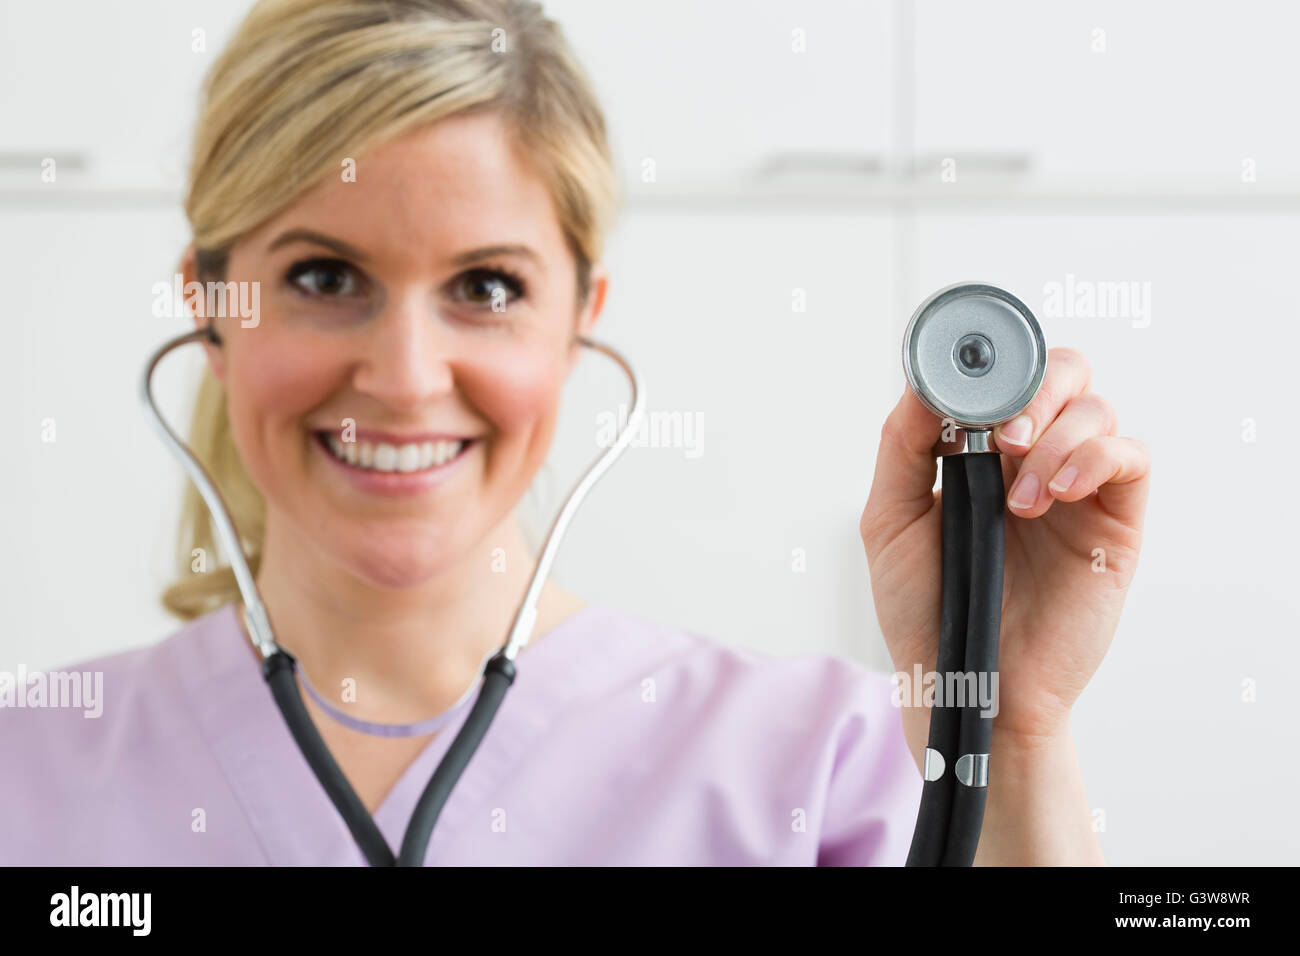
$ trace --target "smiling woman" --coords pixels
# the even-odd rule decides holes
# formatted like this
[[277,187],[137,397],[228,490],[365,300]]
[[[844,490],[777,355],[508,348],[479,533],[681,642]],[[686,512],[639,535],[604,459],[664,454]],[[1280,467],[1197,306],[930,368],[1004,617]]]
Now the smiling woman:
[[[518,421],[518,409],[546,407],[540,392],[559,387],[571,332],[589,327],[600,311],[603,281],[593,291],[593,269],[615,211],[619,187],[611,166],[603,117],[557,27],[533,3],[318,3],[289,1],[257,5],[211,71],[197,131],[187,209],[195,239],[182,271],[198,280],[254,281],[263,291],[270,328],[228,344],[237,371],[265,387],[258,402],[292,396],[300,428],[344,438],[345,419],[409,443],[411,430],[437,433],[494,466],[496,508],[467,509],[445,499],[444,512],[477,515],[479,525],[502,519],[511,488],[529,477],[518,467],[530,457],[544,460],[551,420]],[[225,382],[226,362],[213,350],[190,427],[196,451],[225,493],[255,569],[267,551],[267,487],[297,487],[288,475],[276,475],[266,457],[303,435],[281,430],[277,442],[240,441],[240,429],[255,430],[254,391]],[[167,608],[188,619],[238,599],[233,575],[226,565],[196,576],[191,570],[194,552],[214,554],[217,546],[201,498],[190,488],[184,506],[178,580],[163,597]],[[447,402],[436,416],[410,404],[450,372],[454,356],[431,337],[435,331],[478,358],[463,377],[481,388]],[[392,367],[362,362],[355,346],[361,338],[374,349],[397,348],[410,362]],[[283,364],[285,353],[351,356],[352,362]],[[493,424],[481,412],[498,408],[504,417],[497,444],[484,443]],[[336,490],[349,475],[324,470],[318,476]],[[384,392],[363,397],[377,367]],[[386,549],[411,534],[369,538]],[[354,487],[376,488],[371,475],[351,475]],[[423,320],[426,305],[445,319],[433,326]],[[402,337],[402,322],[416,325],[414,338]],[[540,339],[550,342],[549,355],[530,346]],[[395,396],[398,409],[372,407]],[[351,375],[351,394],[335,386]],[[435,287],[437,302],[417,301]]]
[[[193,300],[208,357],[189,440],[233,513],[278,645],[295,657],[310,720],[384,842],[396,848],[430,775],[466,724],[487,656],[503,644],[536,563],[513,512],[549,453],[564,385],[604,304],[608,278],[599,258],[620,194],[600,107],[557,26],[525,0],[264,0],[256,5],[211,70],[198,123],[186,210],[194,233],[180,268],[186,283],[239,283],[260,290],[258,323]],[[518,677],[442,808],[423,860],[433,863],[901,863],[920,784],[883,676],[831,657],[776,661],[584,601],[549,581],[541,591],[533,637],[518,655]],[[59,754],[59,765],[0,785],[0,853],[10,862],[353,864],[388,860],[363,824],[352,831],[313,774],[259,672],[260,656],[242,627],[239,590],[227,560],[204,567],[194,556],[219,554],[207,508],[191,489],[181,523],[179,575],[163,601],[188,624],[159,645],[91,663],[106,676],[103,719],[73,722],[61,712],[7,712],[0,759],[30,767],[39,753]]]
[[[220,384],[233,440],[252,483],[268,503],[260,575],[275,602],[285,568],[311,569],[311,579],[337,595],[357,581],[376,589],[416,587],[440,576],[439,590],[469,586],[478,576],[463,557],[488,537],[519,570],[530,564],[522,538],[514,532],[511,512],[547,456],[562,386],[573,359],[573,336],[595,322],[602,292],[580,301],[572,280],[575,268],[545,184],[513,149],[506,122],[494,112],[453,116],[401,136],[359,157],[356,182],[328,177],[234,243],[226,255],[226,275],[261,284],[263,321],[255,331],[239,328],[227,317],[196,316],[215,323],[223,345],[209,346],[211,374]],[[357,446],[353,456],[333,454],[333,442]]]
[[[229,506],[256,574],[240,589],[219,554],[204,503],[191,492],[181,524],[180,575],[163,600],[186,624],[162,643],[77,666],[103,678],[96,718],[66,706],[0,708],[0,766],[24,771],[0,774],[0,863],[81,864],[534,864],[903,864],[918,814],[929,707],[895,705],[889,679],[848,660],[813,654],[782,661],[585,601],[543,578],[552,550],[531,554],[514,512],[549,453],[564,385],[603,310],[609,278],[600,259],[619,193],[600,107],[558,28],[529,0],[260,0],[211,69],[198,122],[186,209],[194,238],[182,255],[183,284],[236,283],[259,291],[256,323],[195,297],[195,328],[162,347],[203,340],[207,361],[189,439]],[[1090,390],[1091,367],[1080,352],[1050,349],[1039,390],[1017,416],[983,437],[1006,486],[1005,568],[996,669],[972,675],[993,687],[992,772],[962,782],[988,790],[976,863],[1103,863],[1069,727],[1071,708],[1106,653],[1138,561],[1150,472],[1144,444],[1118,434],[1116,410]],[[934,481],[943,421],[908,389],[881,430],[872,489],[859,523],[878,617],[897,674],[934,670],[940,630],[970,622],[942,601],[942,512]],[[516,619],[533,625],[523,650],[512,631]]]

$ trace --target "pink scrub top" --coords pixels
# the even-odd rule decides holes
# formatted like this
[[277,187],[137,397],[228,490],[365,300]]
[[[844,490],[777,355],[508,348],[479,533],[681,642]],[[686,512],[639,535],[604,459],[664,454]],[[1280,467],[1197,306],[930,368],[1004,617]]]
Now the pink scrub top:
[[[724,646],[685,630],[662,626],[598,604],[587,606],[541,637],[518,657],[518,677],[437,821],[426,857],[426,865],[903,865],[913,830],[923,782],[905,743],[889,679],[852,661],[819,654],[783,659]],[[86,709],[0,706],[0,865],[365,865],[364,857],[292,739],[230,604],[191,622],[162,642],[64,669],[103,674],[101,715],[88,718]],[[435,735],[373,814],[394,852],[424,787],[470,709],[463,707],[457,720]]]

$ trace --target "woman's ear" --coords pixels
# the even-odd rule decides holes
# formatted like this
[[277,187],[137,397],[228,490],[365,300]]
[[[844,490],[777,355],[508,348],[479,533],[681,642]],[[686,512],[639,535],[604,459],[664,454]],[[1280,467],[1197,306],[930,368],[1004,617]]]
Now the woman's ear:
[[[584,336],[590,335],[602,313],[608,288],[608,272],[602,263],[597,263],[592,268],[587,299],[578,317],[575,333]],[[568,372],[572,371],[584,347],[575,343],[570,352]]]
[[[205,315],[206,299],[197,271],[197,256],[195,246],[191,243],[184,252],[180,265],[185,304],[192,316],[196,329],[207,328],[213,320]],[[210,368],[215,378],[224,384],[225,376],[224,352],[221,346],[205,341],[203,345],[207,356]],[[198,290],[197,294],[191,295],[191,290]]]

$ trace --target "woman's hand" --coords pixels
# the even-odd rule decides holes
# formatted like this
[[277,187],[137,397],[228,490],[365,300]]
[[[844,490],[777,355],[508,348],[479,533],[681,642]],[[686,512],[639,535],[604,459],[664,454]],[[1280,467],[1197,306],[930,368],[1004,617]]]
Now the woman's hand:
[[[1090,368],[1080,352],[1060,348],[1050,350],[1047,370],[1039,393],[1019,418],[995,430],[1007,490],[1004,590],[993,752],[985,836],[997,821],[998,770],[1073,762],[1068,719],[1072,705],[1097,668],[1110,643],[1138,560],[1149,481],[1149,453],[1141,441],[1116,435],[1117,418],[1108,401],[1089,391]],[[860,526],[878,618],[896,670],[911,678],[918,663],[923,674],[933,670],[937,659],[941,586],[940,492],[933,491],[943,424],[907,390],[883,427],[874,480]],[[919,767],[928,735],[929,709],[913,705],[903,709],[904,732]]]

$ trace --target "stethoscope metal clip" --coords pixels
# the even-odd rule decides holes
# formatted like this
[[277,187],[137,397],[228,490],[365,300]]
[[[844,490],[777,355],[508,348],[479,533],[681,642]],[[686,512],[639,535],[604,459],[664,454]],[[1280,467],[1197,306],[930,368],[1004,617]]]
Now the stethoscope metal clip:
[[907,866],[970,866],[980,838],[989,782],[993,719],[980,701],[949,699],[974,684],[995,687],[1000,631],[1004,557],[1004,484],[1001,458],[993,441],[991,429],[1019,414],[1036,395],[1046,371],[1047,351],[1041,328],[1027,306],[1005,290],[983,283],[963,283],[943,288],[926,299],[911,317],[903,342],[903,363],[910,389],[952,434],[942,434],[942,589],[936,696],[923,763],[923,791]]

